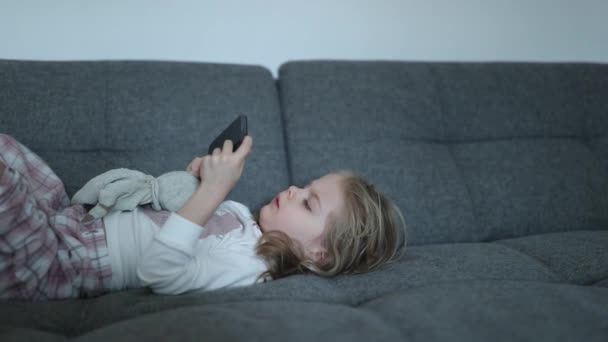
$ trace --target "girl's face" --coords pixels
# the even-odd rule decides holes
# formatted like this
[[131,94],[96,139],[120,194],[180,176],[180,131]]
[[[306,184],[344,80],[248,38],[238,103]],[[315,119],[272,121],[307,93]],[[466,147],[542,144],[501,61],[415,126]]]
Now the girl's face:
[[258,223],[263,232],[274,231],[283,231],[291,238],[301,242],[309,256],[317,259],[326,251],[321,245],[324,229],[328,214],[335,210],[339,210],[343,205],[343,197],[339,182],[342,176],[335,174],[329,174],[312,181],[304,188],[292,186],[280,193],[269,203],[260,209]]

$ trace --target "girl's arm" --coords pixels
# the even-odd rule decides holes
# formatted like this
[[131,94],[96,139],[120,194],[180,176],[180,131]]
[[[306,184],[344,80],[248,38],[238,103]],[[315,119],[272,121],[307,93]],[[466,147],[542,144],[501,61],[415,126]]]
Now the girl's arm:
[[[170,294],[179,294],[195,288],[210,288],[233,283],[236,279],[218,281],[214,275],[217,271],[224,272],[222,268],[210,266],[208,258],[202,258],[197,255],[209,251],[196,251],[200,235],[205,230],[204,226],[240,178],[247,156],[251,150],[252,140],[250,136],[246,136],[243,142],[237,151],[232,153],[232,141],[226,141],[223,150],[216,149],[213,153],[202,158],[199,172],[202,180],[199,187],[182,208],[176,213],[172,213],[143,255],[137,267],[137,275],[144,286],[150,286],[155,293]],[[241,265],[240,261],[235,265]]]
[[141,258],[135,273],[142,286],[149,287],[154,293],[166,295],[178,295],[194,290],[209,290],[242,285],[251,285],[257,280],[257,276],[266,270],[266,265],[253,255],[251,250],[242,248],[241,238],[228,235],[221,243],[212,243],[215,248],[199,248],[206,243],[199,243],[199,237],[201,233],[201,227],[183,218],[173,212],[159,233],[148,246]]
[[227,191],[213,186],[206,183],[202,183],[182,208],[177,213],[184,218],[200,226],[204,226],[209,219],[224,200],[227,195]]

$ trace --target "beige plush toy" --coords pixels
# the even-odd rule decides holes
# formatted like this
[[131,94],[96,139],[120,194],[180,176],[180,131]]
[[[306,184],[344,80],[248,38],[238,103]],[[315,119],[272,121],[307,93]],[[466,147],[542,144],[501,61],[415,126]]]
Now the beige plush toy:
[[138,171],[122,168],[111,170],[95,177],[85,184],[72,198],[72,204],[88,204],[95,205],[81,221],[86,224],[103,217],[111,211],[133,210],[140,205],[150,204],[156,210],[178,211],[196,190],[200,182],[198,178],[185,171],[174,171],[166,173],[156,178]]

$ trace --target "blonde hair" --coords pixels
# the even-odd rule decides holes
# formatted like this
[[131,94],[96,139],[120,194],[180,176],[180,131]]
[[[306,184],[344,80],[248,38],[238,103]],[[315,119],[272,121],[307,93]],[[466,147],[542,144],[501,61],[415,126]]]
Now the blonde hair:
[[260,275],[264,280],[281,278],[300,273],[312,273],[325,277],[331,277],[340,274],[352,274],[368,272],[395,260],[405,252],[406,240],[405,220],[399,208],[388,198],[363,178],[350,170],[340,170],[334,173],[341,175],[340,186],[343,192],[344,204],[340,211],[329,213],[321,245],[327,250],[325,257],[319,263],[306,256],[301,245],[282,231],[265,232],[256,245],[256,253],[263,257],[268,267],[267,271]]

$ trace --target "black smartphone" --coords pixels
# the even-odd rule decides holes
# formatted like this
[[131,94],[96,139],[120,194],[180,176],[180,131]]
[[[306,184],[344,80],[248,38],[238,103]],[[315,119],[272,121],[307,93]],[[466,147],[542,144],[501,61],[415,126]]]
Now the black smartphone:
[[225,140],[231,140],[233,144],[233,152],[236,151],[241,144],[244,138],[248,133],[247,117],[244,115],[240,115],[217,137],[216,137],[210,145],[208,150],[208,154],[212,154],[213,150],[216,148],[222,149]]

